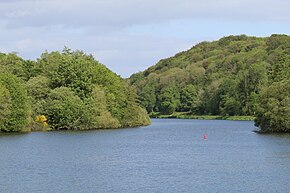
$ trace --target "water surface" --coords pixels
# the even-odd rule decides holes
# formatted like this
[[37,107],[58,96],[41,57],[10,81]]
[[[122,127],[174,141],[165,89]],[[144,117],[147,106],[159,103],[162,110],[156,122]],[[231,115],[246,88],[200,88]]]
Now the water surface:
[[[290,192],[290,135],[261,135],[251,132],[255,129],[253,121],[182,120],[172,119],[152,119],[152,125],[147,127],[113,130],[104,130],[81,132],[37,132],[28,134],[12,135],[0,135],[0,192],[98,192],[102,193],[109,192],[167,192],[274,192]],[[202,137],[207,134],[207,141]]]

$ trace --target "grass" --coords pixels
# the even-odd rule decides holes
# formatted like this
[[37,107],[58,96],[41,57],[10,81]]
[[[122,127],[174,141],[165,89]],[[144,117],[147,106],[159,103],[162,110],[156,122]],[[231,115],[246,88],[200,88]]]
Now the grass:
[[256,118],[252,116],[230,116],[212,115],[193,115],[187,112],[174,112],[173,114],[167,115],[163,115],[157,112],[153,112],[155,113],[151,113],[150,116],[152,118],[169,118],[186,119],[197,119],[214,120],[253,120]]

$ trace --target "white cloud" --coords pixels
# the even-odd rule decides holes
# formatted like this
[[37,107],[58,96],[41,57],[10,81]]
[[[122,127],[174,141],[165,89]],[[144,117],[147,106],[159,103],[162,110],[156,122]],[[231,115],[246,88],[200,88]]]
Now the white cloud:
[[172,55],[177,52],[188,48],[198,41],[211,39],[230,34],[246,33],[252,35],[262,35],[274,33],[290,33],[290,14],[288,10],[290,5],[290,0],[122,0],[48,0],[0,0],[0,33],[1,51],[8,52],[17,51],[22,56],[33,59],[40,55],[44,50],[61,50],[65,44],[73,49],[80,49],[93,54],[102,62],[108,66],[114,71],[125,76],[137,71],[142,70],[153,64],[162,58]]
[[0,14],[1,18],[7,21],[8,27],[14,27],[33,26],[37,27],[42,26],[51,26],[58,25],[79,27],[80,26],[116,26],[125,27],[136,24],[143,24],[165,22],[176,19],[188,19],[201,18],[231,20],[235,19],[244,20],[254,20],[285,21],[290,22],[290,15],[288,9],[290,5],[290,0],[242,0],[194,0],[128,0],[124,1],[116,0],[77,0],[47,1],[28,0],[24,1],[16,1],[1,3]]

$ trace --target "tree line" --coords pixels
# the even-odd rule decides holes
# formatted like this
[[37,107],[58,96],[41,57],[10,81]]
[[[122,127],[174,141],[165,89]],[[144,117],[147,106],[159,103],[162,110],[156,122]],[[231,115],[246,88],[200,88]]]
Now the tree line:
[[216,115],[229,116],[248,115],[256,117],[256,125],[261,127],[261,131],[268,132],[290,132],[290,37],[286,35],[279,35],[275,34],[269,37],[263,38],[251,37],[244,35],[223,37],[217,41],[209,42],[202,42],[194,46],[187,51],[181,52],[172,57],[160,60],[157,64],[144,71],[132,75],[129,80],[130,84],[136,88],[140,103],[149,113],[156,112],[163,114],[171,114],[174,112],[187,112],[194,115]]
[[40,130],[78,130],[99,129],[129,127],[144,125],[148,125],[150,121],[145,109],[138,105],[136,91],[127,82],[100,63],[91,55],[87,55],[81,51],[75,51],[65,48],[63,51],[45,52],[35,61],[25,60],[13,53],[6,54],[0,52],[0,131],[7,132],[29,131]]

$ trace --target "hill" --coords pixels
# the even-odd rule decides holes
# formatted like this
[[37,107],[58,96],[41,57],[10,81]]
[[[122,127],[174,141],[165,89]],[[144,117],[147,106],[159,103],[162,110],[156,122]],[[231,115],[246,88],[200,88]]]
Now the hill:
[[267,132],[282,131],[289,132],[290,128],[290,103],[289,99],[290,56],[290,37],[286,35],[274,35],[265,38],[251,37],[244,35],[237,36],[228,36],[212,42],[202,42],[194,46],[190,49],[179,53],[172,57],[160,60],[157,64],[144,71],[132,75],[129,80],[131,85],[135,86],[139,96],[140,104],[147,109],[149,113],[156,112],[163,114],[171,114],[175,112],[186,112],[193,115],[211,115],[232,116],[241,115],[257,117],[256,124],[261,127],[261,130]]

